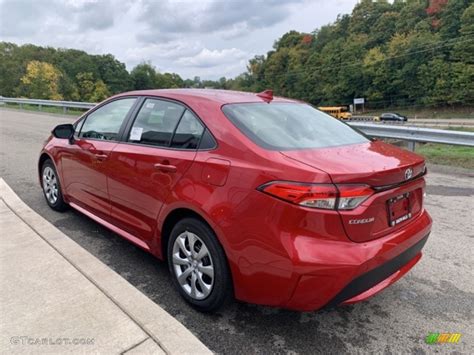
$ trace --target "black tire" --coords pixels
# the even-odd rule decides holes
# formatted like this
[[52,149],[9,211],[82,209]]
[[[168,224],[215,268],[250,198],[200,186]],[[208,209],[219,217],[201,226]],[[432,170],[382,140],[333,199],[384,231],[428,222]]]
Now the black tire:
[[[233,292],[231,276],[224,251],[213,231],[209,226],[198,219],[194,218],[184,218],[175,225],[171,232],[167,248],[167,256],[168,264],[174,286],[185,300],[196,309],[202,312],[212,312],[218,310],[233,299]],[[182,237],[185,232],[189,232],[200,238],[196,242],[196,248],[198,248],[201,241],[204,243],[211,258],[209,262],[213,268],[213,284],[210,293],[203,299],[196,299],[186,292],[184,288],[179,282],[175,267],[182,268],[180,269],[186,271],[189,265],[179,266],[173,263],[173,248],[178,237]],[[191,283],[191,275],[186,279]],[[199,286],[196,278],[194,283]],[[206,276],[201,273],[201,277]]]
[[[41,184],[44,196],[48,205],[53,209],[60,212],[67,210],[68,206],[66,202],[64,201],[63,197],[60,183],[58,175],[55,167],[52,161],[48,158],[43,164],[41,168]],[[56,180],[57,191],[56,198],[54,201],[48,197],[46,189],[44,175],[46,171],[52,171]],[[50,168],[52,170],[46,170]]]

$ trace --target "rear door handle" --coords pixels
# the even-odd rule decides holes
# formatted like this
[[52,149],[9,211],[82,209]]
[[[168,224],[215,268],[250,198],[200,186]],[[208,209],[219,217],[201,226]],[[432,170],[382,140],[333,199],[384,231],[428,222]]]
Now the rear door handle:
[[168,164],[164,164],[156,163],[158,164],[154,164],[155,169],[158,170],[166,172],[174,173],[177,171],[177,167],[173,165]]
[[105,160],[108,158],[108,155],[104,154],[95,154],[95,158],[100,161],[104,161]]

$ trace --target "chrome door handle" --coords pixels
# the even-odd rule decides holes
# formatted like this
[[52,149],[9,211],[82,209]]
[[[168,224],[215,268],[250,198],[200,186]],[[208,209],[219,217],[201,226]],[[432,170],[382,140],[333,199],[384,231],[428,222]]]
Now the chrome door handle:
[[155,169],[166,172],[174,173],[177,171],[177,167],[173,165],[168,164],[164,164],[156,163],[158,164],[154,164]]

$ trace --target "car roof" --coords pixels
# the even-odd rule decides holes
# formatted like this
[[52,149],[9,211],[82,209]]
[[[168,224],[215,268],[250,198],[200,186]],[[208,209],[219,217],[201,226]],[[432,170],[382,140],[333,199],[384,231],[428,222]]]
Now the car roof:
[[[150,90],[142,90],[123,93],[115,96],[115,97],[132,95],[149,96],[154,96],[172,99],[185,102],[185,103],[190,100],[205,100],[220,104],[239,103],[266,102],[263,98],[259,97],[256,93],[244,92],[227,90],[209,89],[154,89]],[[272,101],[275,102],[301,102],[298,101],[275,96]]]

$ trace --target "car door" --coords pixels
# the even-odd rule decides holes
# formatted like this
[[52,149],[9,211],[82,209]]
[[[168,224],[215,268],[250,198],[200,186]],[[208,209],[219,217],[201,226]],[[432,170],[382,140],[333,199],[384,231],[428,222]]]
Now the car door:
[[125,120],[135,103],[137,99],[128,97],[114,100],[101,106],[86,116],[77,127],[78,131],[72,144],[70,144],[62,155],[61,162],[65,191],[71,203],[75,204],[91,212],[102,219],[108,219],[110,215],[110,204],[107,187],[107,175],[109,167],[109,157],[111,152],[116,145],[121,133],[125,127]]
[[181,104],[171,101],[151,98],[147,98],[143,103],[128,131],[127,139],[116,146],[110,155],[111,171],[109,175],[108,186],[112,207],[111,212],[113,223],[122,229],[150,245],[156,225],[158,215],[163,204],[173,188],[191,166],[195,158],[200,138],[204,130],[204,126],[192,112]]

